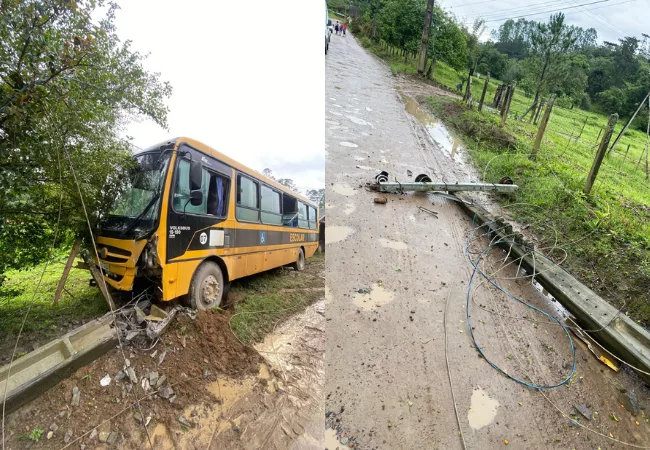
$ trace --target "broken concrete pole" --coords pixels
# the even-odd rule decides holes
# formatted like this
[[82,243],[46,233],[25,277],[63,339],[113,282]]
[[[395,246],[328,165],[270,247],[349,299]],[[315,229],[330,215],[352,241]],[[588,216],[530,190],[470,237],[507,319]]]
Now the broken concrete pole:
[[80,400],[80,391],[76,385],[73,389],[73,395],[71,405],[74,406],[79,406]]

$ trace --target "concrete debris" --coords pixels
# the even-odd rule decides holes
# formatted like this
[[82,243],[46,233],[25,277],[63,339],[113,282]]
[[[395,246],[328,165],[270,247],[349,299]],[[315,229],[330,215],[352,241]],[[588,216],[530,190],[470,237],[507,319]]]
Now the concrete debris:
[[57,431],[58,427],[56,423],[52,423],[49,428],[49,430],[54,431],[52,432]]
[[134,419],[139,423],[143,423],[144,421],[144,420],[140,412],[139,411],[135,411],[133,415]]
[[158,372],[155,372],[153,371],[149,373],[148,377],[150,386],[156,386],[159,376]]
[[76,385],[73,389],[73,395],[71,403],[72,406],[79,406],[80,398],[80,391]]
[[159,396],[165,399],[170,399],[174,394],[174,392],[172,388],[170,387],[165,387],[161,389],[160,389],[158,393]]
[[161,354],[158,361],[158,365],[161,365],[165,358],[167,352],[165,349]]
[[156,386],[157,388],[161,387],[166,380],[166,376],[164,375],[163,375],[159,377],[156,383]]
[[106,443],[111,444],[111,445],[116,443],[117,442],[119,438],[119,434],[116,432],[111,432],[108,437],[106,441]]
[[180,416],[178,420],[181,424],[189,428],[191,428],[193,427],[191,423],[186,420],[183,416]]
[[127,368],[130,367],[130,361],[129,359],[125,359],[125,365]]
[[592,411],[588,409],[585,405],[577,404],[575,404],[574,407],[582,416],[589,420],[592,420],[593,415]]
[[140,332],[139,330],[135,330],[133,331],[129,331],[126,336],[126,340],[129,341],[131,341],[140,334]]
[[627,411],[631,414],[636,416],[639,412],[639,407],[638,400],[636,394],[634,390],[630,390],[620,396],[621,403]]
[[91,433],[89,437],[91,440],[96,438],[98,434],[98,432],[96,428],[94,428]]
[[118,381],[122,381],[127,376],[125,372],[121,370],[120,371],[119,370],[115,376],[115,380]]
[[144,392],[146,393],[149,391],[150,387],[150,383],[148,378],[144,377],[143,378],[141,384]]
[[64,436],[64,443],[68,444],[70,441],[73,435],[73,431],[71,430],[67,430]]
[[129,366],[126,372],[129,378],[132,383],[137,383],[138,381],[137,377],[133,368]]
[[47,436],[46,436],[49,441],[52,437],[53,437],[54,433],[53,431],[48,431]]
[[134,309],[136,322],[141,325],[146,319],[146,315],[142,309],[137,306],[136,305]]
[[111,378],[109,374],[106,374],[100,381],[100,385],[103,387],[110,385],[112,379]]

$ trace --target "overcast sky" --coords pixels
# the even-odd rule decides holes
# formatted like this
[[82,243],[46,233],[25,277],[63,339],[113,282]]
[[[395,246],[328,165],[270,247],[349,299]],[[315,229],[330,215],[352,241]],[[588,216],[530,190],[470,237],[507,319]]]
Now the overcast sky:
[[197,139],[259,171],[269,167],[279,177],[293,179],[300,188],[324,188],[324,73],[323,34],[325,17],[324,4],[318,1],[288,0],[279,4],[260,0],[244,2],[202,1],[139,0],[118,2],[121,8],[116,15],[117,34],[124,40],[130,39],[134,50],[151,54],[144,67],[161,74],[161,78],[170,82],[174,93],[169,101],[169,132],[149,122],[131,124],[126,134],[135,138],[133,142],[140,147],[146,147],[172,137],[185,135]]
[[[488,30],[484,38],[489,37],[489,30],[496,29],[508,18],[526,15],[525,19],[539,21],[547,21],[549,16],[561,10],[565,13],[567,23],[587,28],[596,28],[599,42],[605,40],[615,42],[625,36],[633,36],[641,38],[641,33],[650,34],[650,0],[498,0],[443,0],[439,3],[445,9],[455,14],[460,19],[466,18],[470,24],[476,16],[483,16],[487,21]],[[578,7],[571,7],[577,5],[585,5]]]

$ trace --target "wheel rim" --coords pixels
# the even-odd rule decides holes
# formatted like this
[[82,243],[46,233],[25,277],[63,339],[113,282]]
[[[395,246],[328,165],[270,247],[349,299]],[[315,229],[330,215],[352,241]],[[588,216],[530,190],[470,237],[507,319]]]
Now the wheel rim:
[[219,298],[220,290],[220,286],[217,278],[212,275],[208,275],[204,280],[202,284],[201,297],[202,304],[206,306],[211,305],[218,302]]
[[300,251],[298,263],[299,267],[301,270],[304,269],[305,261],[304,254],[301,252]]

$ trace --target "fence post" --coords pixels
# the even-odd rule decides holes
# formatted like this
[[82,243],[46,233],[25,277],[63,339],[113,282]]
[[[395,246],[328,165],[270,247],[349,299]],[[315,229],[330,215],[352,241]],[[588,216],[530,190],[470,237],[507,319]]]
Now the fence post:
[[498,108],[501,95],[503,89],[503,85],[501,84],[497,86],[497,87],[493,101],[493,107]]
[[515,81],[512,86],[504,102],[504,111],[501,118],[501,128],[505,125],[507,118],[512,98],[513,98],[516,87],[517,82]]
[[[578,142],[578,140],[581,136],[583,132],[585,127],[586,127],[588,121],[588,117],[586,117],[582,128],[578,136],[576,137],[575,142]],[[629,147],[628,148],[629,150]]]
[[552,95],[547,105],[539,127],[531,154],[529,159],[535,160],[538,151],[547,126],[555,99],[555,95]]
[[501,96],[500,101],[500,116],[503,116],[507,99],[509,95],[511,87],[510,85],[506,85],[508,86],[504,86],[504,91]]
[[538,121],[542,111],[543,111],[544,107],[546,104],[546,100],[542,99],[539,104],[539,105],[536,110],[534,115],[533,122],[534,125],[537,125]]
[[631,144],[628,144],[624,157],[625,160],[627,160],[627,157],[629,150]]
[[615,124],[616,124],[619,115],[615,113],[609,116],[608,123],[604,134],[595,156],[593,164],[587,177],[584,193],[588,195],[590,193],[596,178],[603,159],[608,148],[609,143],[613,133]]
[[478,111],[481,112],[486,94],[490,78],[490,75],[488,71],[485,81],[480,100],[478,108]]
[[463,100],[467,105],[471,106],[472,95],[471,91],[472,77],[473,73],[473,69],[469,69],[466,90],[464,95]]
[[79,240],[75,240],[67,261],[63,272],[58,284],[53,301],[53,303],[55,306],[58,302],[63,290],[70,271],[75,258],[79,250],[81,243]]

